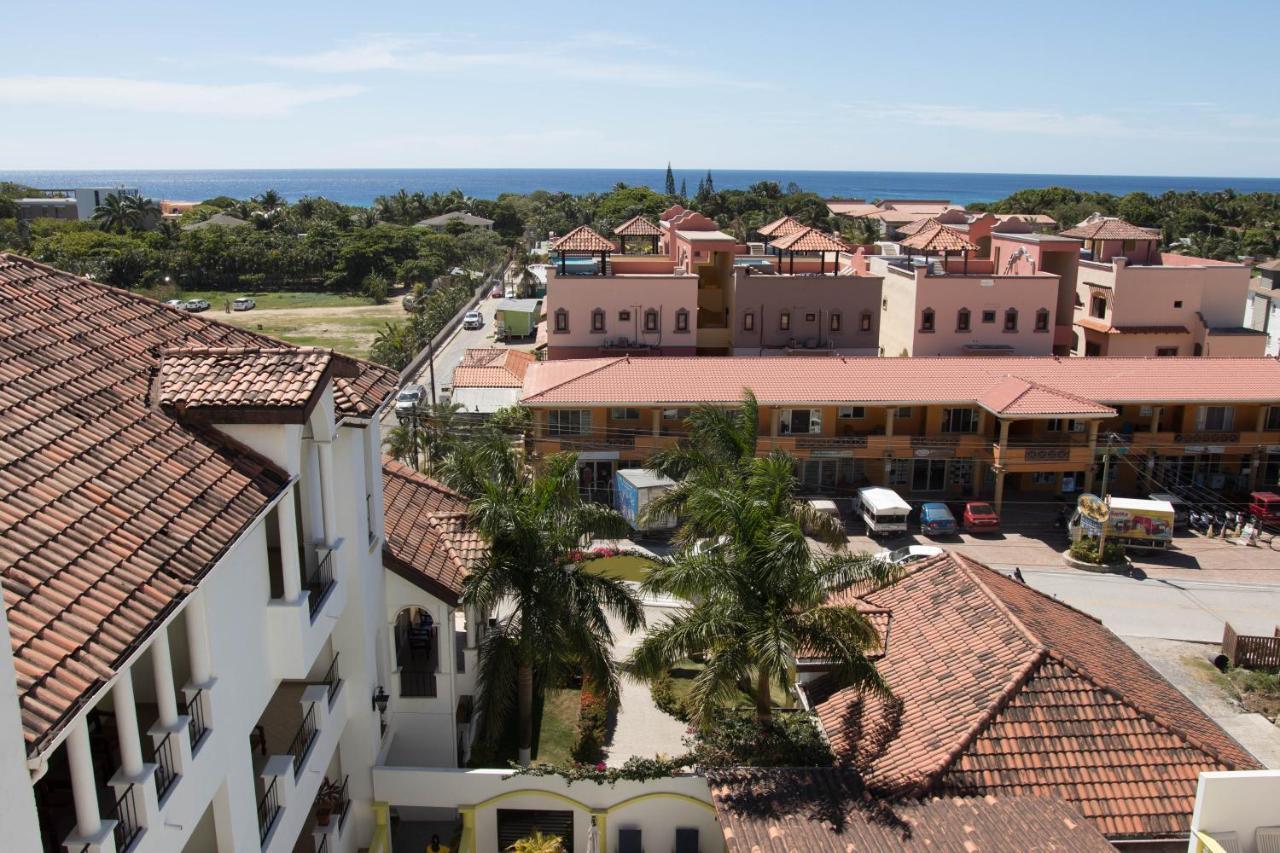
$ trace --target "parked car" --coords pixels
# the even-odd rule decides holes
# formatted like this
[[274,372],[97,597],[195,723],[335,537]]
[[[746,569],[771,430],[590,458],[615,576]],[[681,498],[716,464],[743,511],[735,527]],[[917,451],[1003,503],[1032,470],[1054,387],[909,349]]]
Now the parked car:
[[463,324],[463,329],[480,329],[483,325],[483,315],[478,311],[469,311],[464,315]]
[[200,312],[210,309],[210,303],[206,300],[197,298],[188,300],[183,304],[183,308],[189,312]]
[[958,531],[955,517],[945,503],[937,502],[928,502],[921,505],[921,532],[928,536],[953,535]]
[[1254,492],[1250,494],[1249,514],[1260,523],[1269,526],[1280,525],[1280,494],[1268,492]]
[[937,546],[927,545],[911,545],[898,548],[891,551],[887,549],[883,550],[876,554],[876,559],[899,566],[904,566],[908,564],[943,554],[943,549]]
[[502,298],[504,295],[504,286],[500,283],[495,285],[494,285],[490,292],[490,297],[495,298]]
[[412,311],[416,303],[415,297],[411,294],[405,296],[402,301],[402,306],[405,311]]
[[964,530],[970,532],[998,532],[1000,525],[1000,519],[994,508],[990,503],[979,501],[970,501],[965,504],[962,522]]
[[233,301],[232,307],[234,311],[246,311],[254,309],[256,306],[256,302],[254,299],[247,297],[240,297]]
[[185,301],[180,299],[170,299],[165,302],[166,305],[173,308],[184,309],[185,307]]
[[396,416],[402,418],[417,413],[426,402],[426,389],[421,385],[408,385],[401,389],[396,398],[395,407]]

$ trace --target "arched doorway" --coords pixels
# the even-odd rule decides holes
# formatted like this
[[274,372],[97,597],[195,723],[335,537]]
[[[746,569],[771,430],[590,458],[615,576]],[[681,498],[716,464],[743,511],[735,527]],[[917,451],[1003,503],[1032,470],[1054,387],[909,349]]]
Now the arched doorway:
[[394,624],[395,650],[395,661],[399,674],[401,697],[436,697],[436,674],[438,670],[439,648],[439,634],[433,618],[426,609],[416,606],[404,607],[397,615]]

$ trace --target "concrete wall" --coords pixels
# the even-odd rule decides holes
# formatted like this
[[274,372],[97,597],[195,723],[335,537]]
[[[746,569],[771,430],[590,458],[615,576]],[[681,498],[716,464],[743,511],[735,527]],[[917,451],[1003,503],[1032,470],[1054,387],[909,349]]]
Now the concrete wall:
[[1254,830],[1260,826],[1273,826],[1280,822],[1277,806],[1280,802],[1280,770],[1233,772],[1208,772],[1200,774],[1195,807],[1191,825],[1192,835],[1187,847],[1188,853],[1196,852],[1195,832],[1236,832],[1241,853],[1256,853],[1257,849],[1254,839]]
[[[815,337],[819,342],[840,348],[872,348],[877,347],[882,277],[878,276],[818,276],[750,275],[739,269],[734,278],[729,321],[734,349],[762,347],[784,347],[792,338],[801,341]],[[871,313],[871,329],[864,332],[859,329],[863,312]],[[780,314],[790,312],[791,330],[780,329]],[[752,313],[754,330],[744,330],[744,316]],[[831,330],[832,314],[839,314],[839,330]]]
[[[0,803],[3,803],[3,823],[6,849],[39,851],[40,847],[40,832],[35,807],[31,777],[27,770],[25,741],[23,736],[14,669],[10,643],[4,642],[0,651]],[[0,609],[0,636],[7,640],[9,636],[6,614]]]
[[[696,347],[697,276],[557,276],[552,273],[549,278],[545,305],[549,355],[554,358],[558,350],[576,348],[600,348],[607,339],[625,338],[657,347]],[[659,332],[644,331],[644,312],[651,308],[659,311]],[[604,332],[593,332],[591,327],[592,311],[601,308],[606,316]],[[688,331],[675,332],[676,312],[681,309],[689,311]],[[556,313],[562,309],[568,312],[568,332],[556,332]],[[619,319],[619,311],[631,311],[630,319],[625,321]]]
[[706,780],[698,776],[683,776],[644,782],[621,781],[612,786],[579,781],[571,786],[560,777],[515,776],[507,770],[447,770],[387,766],[374,768],[375,795],[396,808],[429,807],[470,810],[474,815],[475,851],[497,850],[497,808],[570,810],[574,813],[574,853],[588,853],[587,838],[593,813],[603,828],[609,850],[616,850],[618,828],[633,827],[641,829],[644,849],[658,853],[673,849],[676,827],[697,827],[701,849],[707,853],[724,850],[723,836],[712,807]]

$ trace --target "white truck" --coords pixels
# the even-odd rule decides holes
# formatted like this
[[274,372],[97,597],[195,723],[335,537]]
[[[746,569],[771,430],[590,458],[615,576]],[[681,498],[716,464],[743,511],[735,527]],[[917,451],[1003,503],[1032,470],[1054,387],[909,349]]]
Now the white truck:
[[865,487],[858,490],[858,503],[857,510],[865,522],[868,534],[872,536],[905,533],[908,529],[908,517],[912,507],[892,489],[880,487]]
[[650,469],[620,469],[615,474],[615,507],[635,531],[669,530],[676,526],[676,518],[668,516],[644,519],[645,510],[652,500],[675,486],[674,481]]

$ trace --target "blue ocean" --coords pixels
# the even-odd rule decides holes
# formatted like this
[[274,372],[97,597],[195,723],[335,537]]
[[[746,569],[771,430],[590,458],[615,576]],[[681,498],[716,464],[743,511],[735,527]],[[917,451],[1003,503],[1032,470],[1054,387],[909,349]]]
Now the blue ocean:
[[[665,169],[300,169],[296,170],[194,170],[0,171],[0,178],[42,188],[64,188],[125,185],[139,187],[145,195],[158,199],[199,200],[221,195],[244,199],[270,188],[292,201],[304,196],[322,196],[345,204],[368,205],[378,196],[399,191],[444,192],[457,188],[472,197],[491,199],[502,193],[526,193],[539,190],[577,194],[607,191],[619,183],[663,189]],[[754,170],[711,170],[717,189],[744,188],[758,181],[775,181],[785,189],[791,184],[828,198],[939,198],[962,204],[999,199],[1023,188],[1065,186],[1084,191],[1122,194],[1139,191],[1156,195],[1170,190],[1211,192],[1229,188],[1239,193],[1280,191],[1280,178],[1175,177],[1029,174]],[[685,180],[691,194],[706,171],[676,170],[676,181]]]

